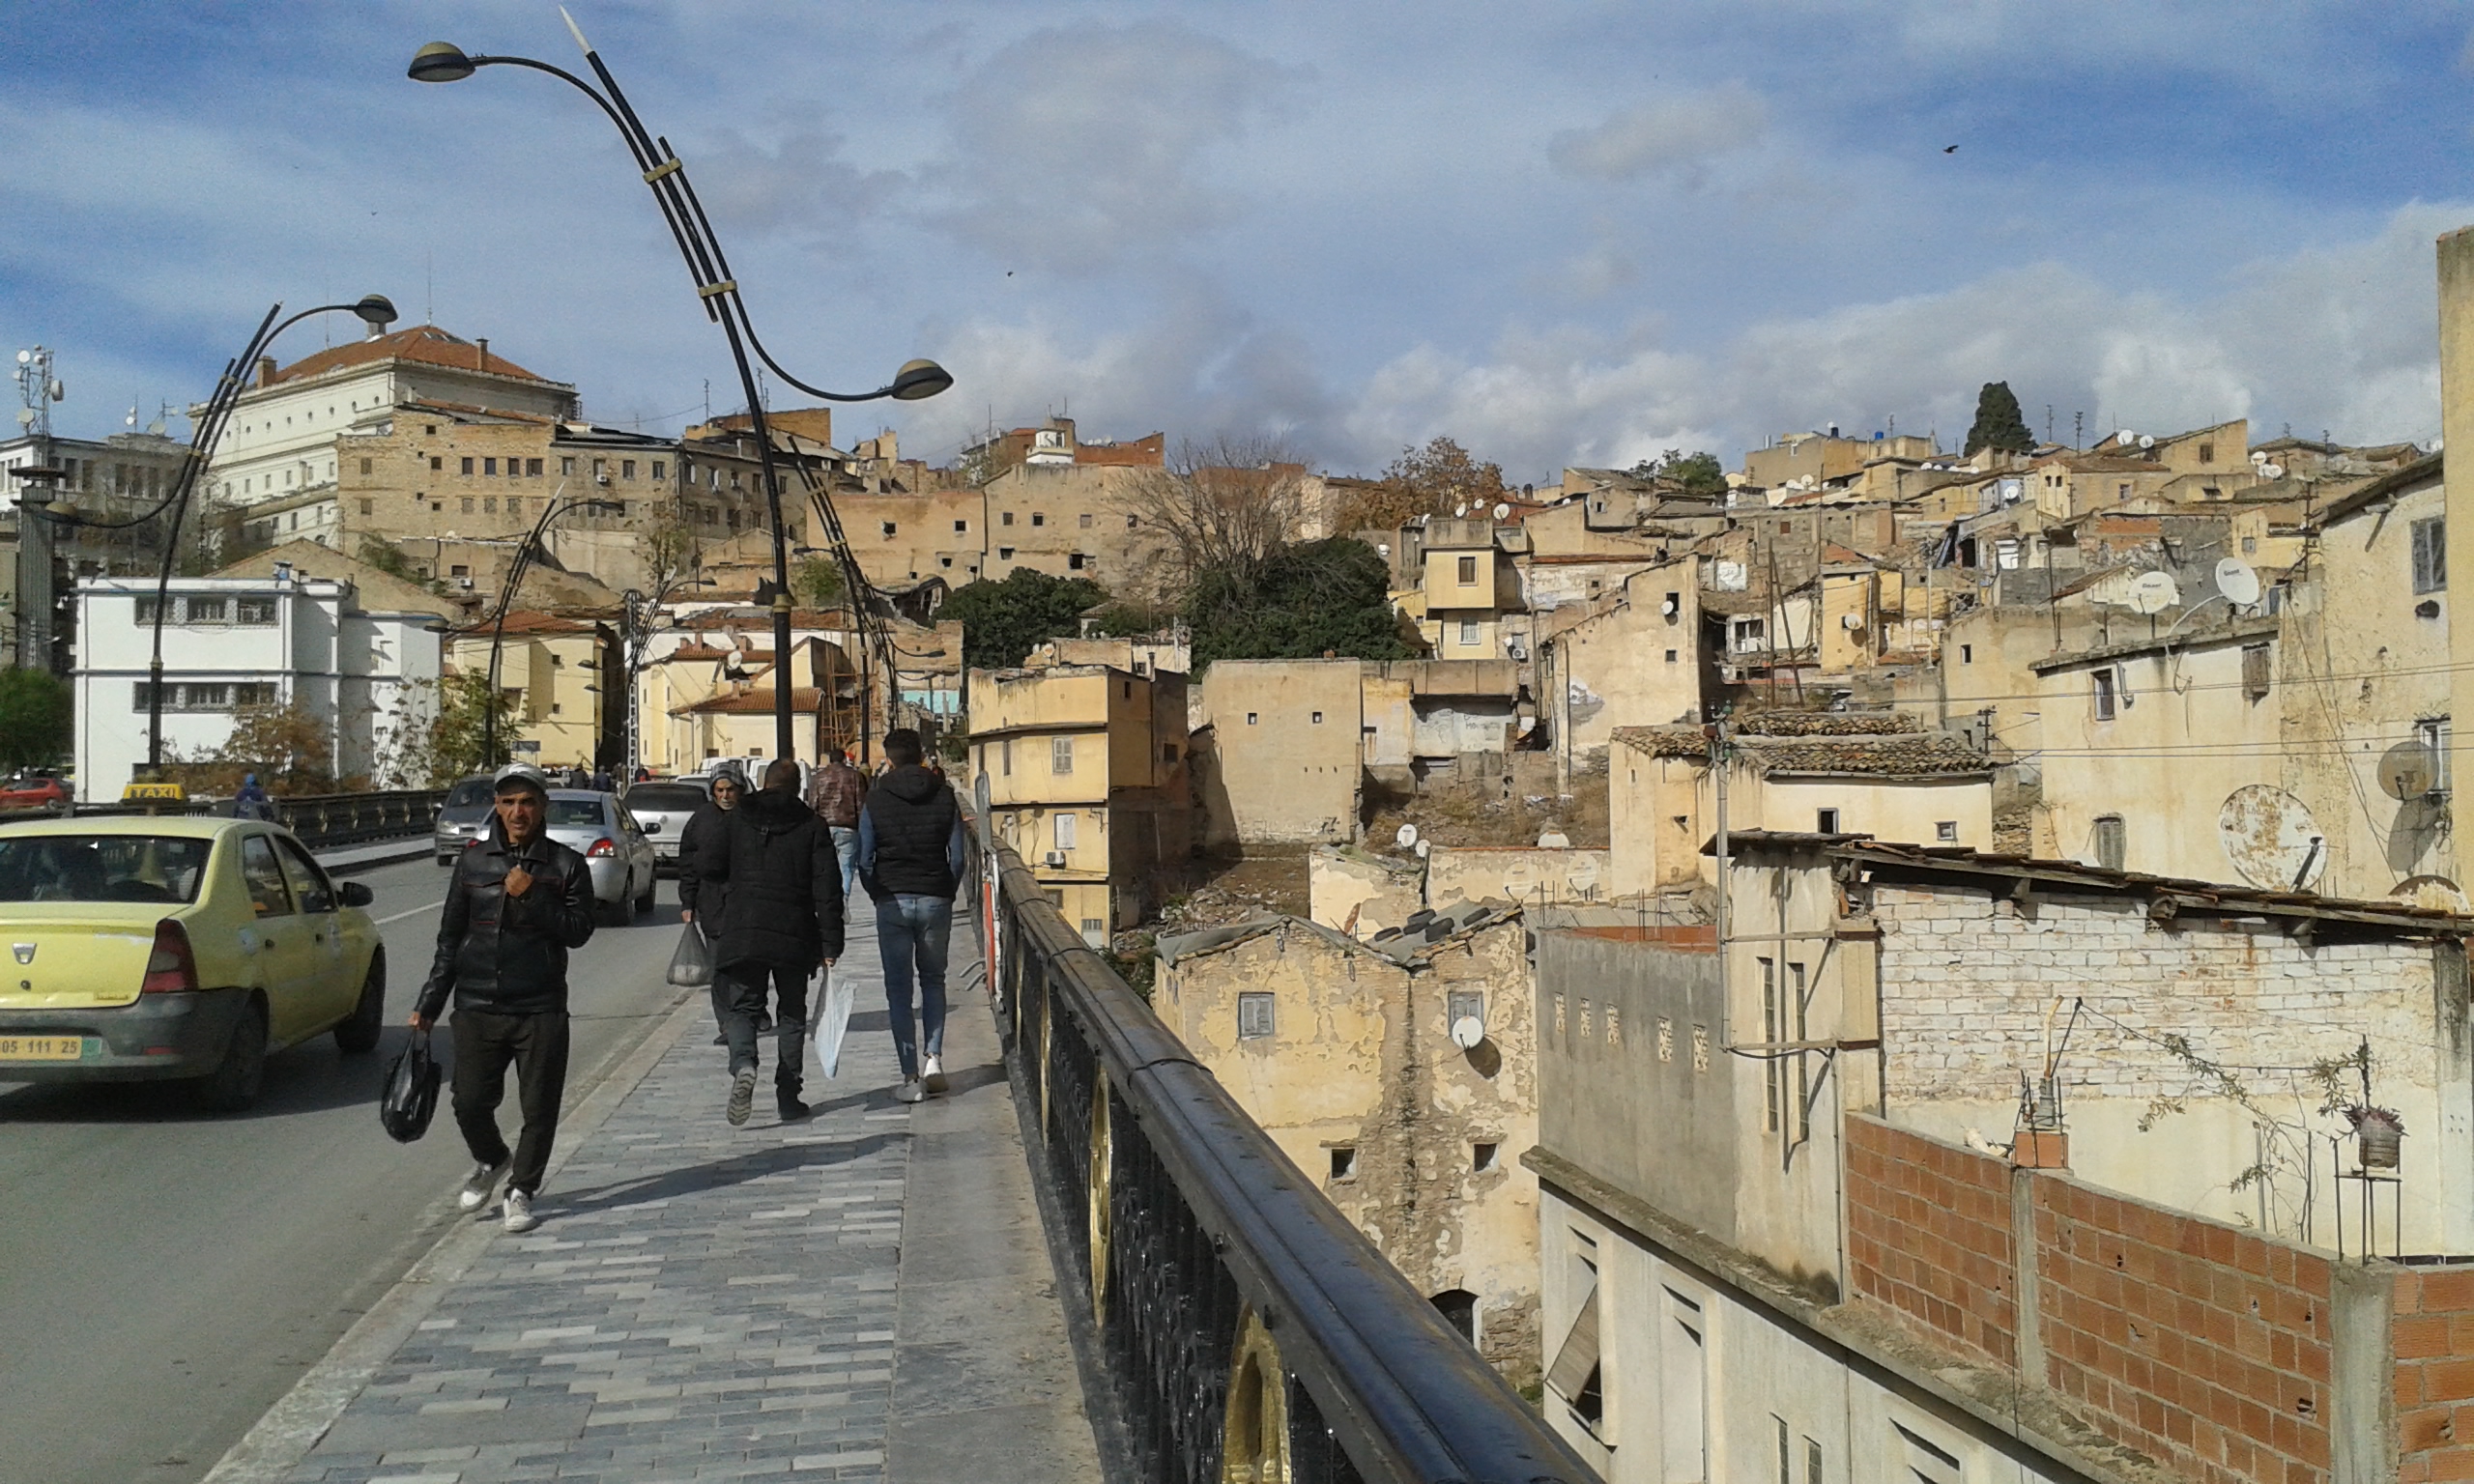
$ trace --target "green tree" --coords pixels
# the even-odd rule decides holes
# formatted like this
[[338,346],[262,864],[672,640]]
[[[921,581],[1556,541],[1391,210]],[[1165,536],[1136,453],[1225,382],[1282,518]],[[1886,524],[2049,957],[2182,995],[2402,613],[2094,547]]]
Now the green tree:
[[1410,658],[1417,653],[1403,636],[1400,618],[1389,601],[1389,566],[1370,545],[1354,538],[1335,538],[1281,549],[1247,572],[1214,571],[1201,575],[1188,614],[1193,633],[1193,662],[1197,673],[1219,659],[1316,658],[1328,652],[1338,657],[1375,660]]
[[73,741],[73,699],[70,684],[43,671],[14,669],[0,671],[0,766],[12,770],[56,763],[70,751]]
[[954,591],[936,614],[939,620],[960,620],[964,626],[964,659],[970,668],[998,669],[1019,666],[1037,642],[1078,633],[1080,614],[1107,599],[1101,586],[1085,579],[1063,579],[1022,566],[1000,582],[980,579]]
[[1358,497],[1343,514],[1343,528],[1354,530],[1393,530],[1421,516],[1449,516],[1465,507],[1474,515],[1506,499],[1508,493],[1499,465],[1479,462],[1453,439],[1439,435],[1422,447],[1408,447],[1387,467],[1376,485]]
[[1687,454],[1670,447],[1659,459],[1641,461],[1629,472],[1643,478],[1657,478],[1671,481],[1686,496],[1707,499],[1723,497],[1728,487],[1724,469],[1716,455],[1706,450]]
[[431,725],[428,746],[407,769],[417,766],[425,774],[428,786],[440,786],[484,768],[483,748],[488,711],[496,708],[501,751],[503,756],[514,729],[514,693],[504,690],[492,697],[485,670],[476,669],[446,675],[439,684],[439,710]]
[[791,585],[794,599],[806,607],[823,609],[838,606],[847,594],[847,584],[838,562],[828,556],[811,556],[801,560],[791,572]]
[[2014,452],[2028,452],[2033,448],[2033,440],[2017,400],[2005,381],[1982,385],[1974,420],[1968,434],[1962,454],[1971,455],[1981,449]]

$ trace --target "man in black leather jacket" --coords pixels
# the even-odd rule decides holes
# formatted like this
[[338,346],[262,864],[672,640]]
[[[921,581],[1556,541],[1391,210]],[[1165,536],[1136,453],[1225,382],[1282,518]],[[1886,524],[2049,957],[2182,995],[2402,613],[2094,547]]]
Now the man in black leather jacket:
[[[410,1022],[424,1034],[452,995],[454,1059],[451,1102],[455,1119],[477,1164],[458,1199],[467,1212],[484,1208],[502,1176],[508,1180],[502,1212],[506,1230],[520,1232],[536,1225],[530,1204],[539,1189],[556,1130],[568,1059],[567,955],[591,937],[598,908],[585,858],[546,836],[547,787],[541,773],[527,764],[512,764],[498,772],[492,831],[458,856],[444,905],[436,957]],[[516,1069],[522,1129],[511,1154],[495,1117],[510,1063]]]

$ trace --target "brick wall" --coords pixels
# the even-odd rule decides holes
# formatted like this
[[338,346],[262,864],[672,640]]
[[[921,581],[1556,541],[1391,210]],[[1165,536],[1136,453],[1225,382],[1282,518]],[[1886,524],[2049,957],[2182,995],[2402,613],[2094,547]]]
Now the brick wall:
[[2022,1171],[2031,1184],[2043,1379],[2105,1434],[2202,1480],[2233,1482],[2326,1478],[2332,1452],[2327,1417],[2332,1361],[2332,1276],[2328,1258],[2238,1229],[2111,1195],[2068,1180]]
[[2393,1292],[2393,1384],[2399,1423],[2399,1484],[2474,1478],[2474,1267],[2410,1269],[2398,1274]]
[[1845,1159],[1851,1293],[1871,1299],[2011,1369],[2018,1365],[2016,1294],[2009,1170],[2006,1162],[1926,1138],[1869,1118],[1849,1118]]

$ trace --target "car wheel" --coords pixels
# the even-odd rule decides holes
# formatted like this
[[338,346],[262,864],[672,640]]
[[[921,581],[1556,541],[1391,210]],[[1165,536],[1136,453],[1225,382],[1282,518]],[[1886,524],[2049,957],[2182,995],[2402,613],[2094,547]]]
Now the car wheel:
[[442,854],[436,857],[438,866],[445,868],[454,866],[456,857],[450,854]]
[[656,873],[647,873],[643,893],[635,899],[633,905],[634,914],[644,914],[651,912],[654,908],[658,878]]
[[351,1015],[335,1027],[333,1034],[338,1049],[345,1054],[360,1055],[374,1051],[380,1042],[385,1008],[385,969],[383,956],[374,955],[359,1000]]
[[195,1084],[196,1103],[208,1112],[226,1113],[244,1111],[255,1103],[262,1092],[267,1046],[267,1027],[262,1010],[252,1003],[235,1020],[219,1065]]

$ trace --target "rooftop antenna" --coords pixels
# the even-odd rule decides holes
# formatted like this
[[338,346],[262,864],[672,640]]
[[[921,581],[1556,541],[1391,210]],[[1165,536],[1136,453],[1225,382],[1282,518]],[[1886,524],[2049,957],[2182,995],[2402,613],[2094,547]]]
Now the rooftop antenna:
[[424,324],[435,326],[434,290],[434,247],[426,247],[425,252],[425,296]]

